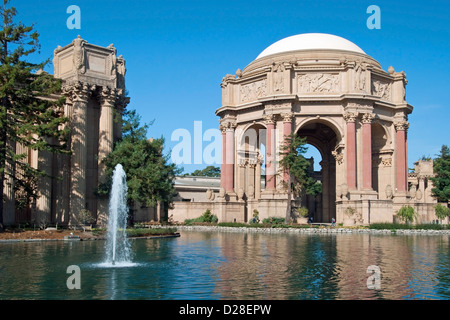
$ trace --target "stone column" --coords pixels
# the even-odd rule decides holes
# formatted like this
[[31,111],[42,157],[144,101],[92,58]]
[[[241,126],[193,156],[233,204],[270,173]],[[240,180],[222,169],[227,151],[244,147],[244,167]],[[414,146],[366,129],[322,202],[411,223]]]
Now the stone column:
[[[14,178],[13,178],[16,174],[16,170],[15,165],[8,162],[6,162],[5,169],[4,189],[1,202],[4,200],[3,213],[0,212],[0,214],[3,214],[3,221],[4,225],[10,225],[15,224],[15,203],[14,182]],[[14,141],[8,140],[7,143],[16,154],[16,142]]]
[[400,121],[395,123],[394,123],[396,131],[396,180],[397,192],[407,192],[407,179],[406,146],[406,132],[408,128],[409,124],[407,121]]
[[371,139],[372,141],[371,134],[371,123],[374,115],[370,113],[365,113],[362,118],[362,149],[363,153],[362,160],[362,179],[363,189],[372,189],[372,150]]
[[258,155],[255,171],[255,189],[254,187],[255,193],[255,199],[259,199],[261,194],[261,167],[262,161]]
[[226,131],[226,162],[225,188],[227,192],[234,192],[234,169],[235,147],[235,132],[236,122],[229,122]]
[[236,188],[242,188],[245,192],[247,188],[246,179],[246,171],[247,161],[244,159],[240,159],[238,164],[238,168],[237,177],[238,175],[237,181]]
[[[283,120],[283,134],[284,138],[283,141],[287,146],[289,142],[287,140],[290,136],[292,132],[292,122],[293,114],[291,113],[285,113],[287,114],[282,114]],[[283,173],[283,179],[285,183],[289,183],[289,172],[285,170]]]
[[72,88],[72,94],[73,106],[71,124],[71,149],[72,153],[70,170],[71,174],[70,189],[71,187],[70,198],[70,202],[69,225],[77,225],[82,221],[79,219],[80,211],[86,208],[86,169],[87,159],[86,155],[87,151],[86,144],[86,126],[87,106],[90,93],[89,85],[78,82]]
[[246,191],[247,197],[254,198],[255,196],[255,170],[257,163],[252,161],[248,163],[248,178],[247,187]]
[[266,124],[266,190],[274,190],[275,188],[275,158],[275,124],[273,115],[268,115],[264,117]]
[[348,112],[344,114],[344,118],[346,122],[346,152],[347,174],[347,184],[349,189],[353,190],[357,188],[356,178],[356,118],[358,114],[354,113]]
[[221,124],[219,127],[221,131],[221,173],[220,186],[224,188],[225,188],[226,167],[226,126]]
[[[116,98],[115,90],[107,87],[103,87],[101,93],[99,101],[100,105],[99,128],[98,155],[98,183],[99,185],[106,182],[106,167],[103,162],[107,155],[112,152],[114,140],[114,106]],[[97,223],[101,225],[106,225],[108,213],[108,198],[103,198],[97,200]],[[95,215],[95,211],[91,213]]]
[[101,90],[100,107],[99,127],[99,131],[98,164],[98,179],[99,183],[104,182],[106,169],[103,163],[104,158],[113,150],[114,130],[114,121],[113,117],[115,98],[115,92],[109,88],[105,87]]

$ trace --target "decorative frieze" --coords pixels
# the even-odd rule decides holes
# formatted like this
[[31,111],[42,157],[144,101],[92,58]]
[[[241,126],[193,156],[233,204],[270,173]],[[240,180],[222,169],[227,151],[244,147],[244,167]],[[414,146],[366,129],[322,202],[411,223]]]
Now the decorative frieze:
[[240,90],[240,98],[241,102],[245,102],[252,101],[265,96],[267,92],[267,81],[268,80],[265,79],[243,85],[241,85]]
[[372,94],[381,98],[382,99],[387,100],[391,100],[391,83],[385,81],[379,80],[373,80],[372,83]]
[[340,91],[340,78],[339,74],[323,73],[309,73],[305,74],[301,74],[297,76],[298,89],[298,93],[336,93]]

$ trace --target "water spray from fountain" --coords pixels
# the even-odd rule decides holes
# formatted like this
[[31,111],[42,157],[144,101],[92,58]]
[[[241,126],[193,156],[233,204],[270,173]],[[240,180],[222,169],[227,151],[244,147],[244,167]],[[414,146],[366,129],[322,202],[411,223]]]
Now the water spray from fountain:
[[126,231],[127,224],[128,208],[126,200],[127,196],[127,191],[126,174],[121,164],[117,164],[114,170],[113,176],[112,186],[109,203],[109,210],[108,227],[106,246],[106,263],[113,265],[121,265],[130,263],[131,255],[131,251],[130,244],[127,238]]

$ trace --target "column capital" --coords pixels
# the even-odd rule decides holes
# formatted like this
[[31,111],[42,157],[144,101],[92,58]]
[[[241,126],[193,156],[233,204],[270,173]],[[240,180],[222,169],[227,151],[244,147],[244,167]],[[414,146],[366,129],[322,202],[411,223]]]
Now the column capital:
[[372,113],[364,113],[361,120],[363,124],[371,124],[373,119],[374,119],[375,115]]
[[102,87],[100,92],[99,95],[99,102],[102,106],[107,105],[112,106],[116,103],[117,97],[117,90],[109,87],[107,86],[103,87]]
[[344,119],[347,123],[352,122],[356,122],[356,118],[358,117],[358,113],[356,112],[345,112],[343,116]]
[[70,82],[63,85],[62,91],[65,96],[73,102],[82,102],[87,103],[89,98],[90,97],[92,92],[96,89],[96,86],[85,83],[83,82],[77,81],[75,82]]
[[274,124],[275,122],[275,118],[274,114],[267,114],[263,116],[264,121],[266,125],[269,124]]
[[409,127],[409,122],[405,120],[403,120],[401,121],[395,122],[394,124],[396,131],[407,131],[407,130]]
[[283,122],[291,122],[294,116],[295,115],[291,112],[287,113],[282,113],[281,116],[283,118]]

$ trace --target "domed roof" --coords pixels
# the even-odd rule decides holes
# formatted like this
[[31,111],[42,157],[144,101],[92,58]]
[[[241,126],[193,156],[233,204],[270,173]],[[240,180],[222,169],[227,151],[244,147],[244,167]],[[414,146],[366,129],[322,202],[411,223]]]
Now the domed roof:
[[279,53],[304,50],[339,50],[350,51],[365,54],[364,51],[351,41],[335,35],[319,33],[306,33],[292,36],[282,39],[274,43],[265,49],[256,59]]

